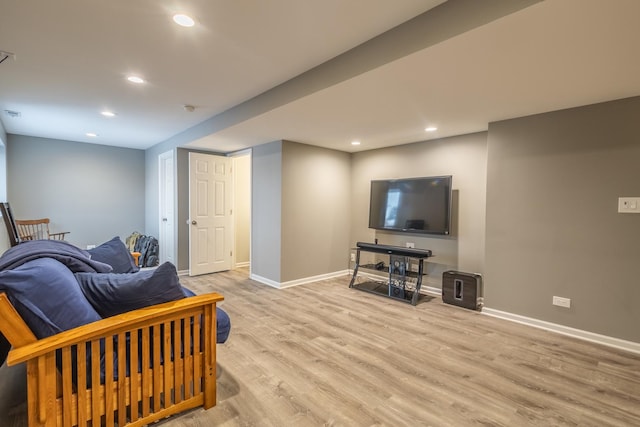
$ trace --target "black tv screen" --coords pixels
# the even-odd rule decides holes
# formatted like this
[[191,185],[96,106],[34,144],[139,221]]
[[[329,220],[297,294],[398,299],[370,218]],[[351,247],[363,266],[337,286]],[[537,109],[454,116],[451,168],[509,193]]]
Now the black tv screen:
[[440,176],[438,177],[429,177],[387,180],[375,180],[371,182],[369,228],[395,231],[446,235],[450,233],[452,176]]

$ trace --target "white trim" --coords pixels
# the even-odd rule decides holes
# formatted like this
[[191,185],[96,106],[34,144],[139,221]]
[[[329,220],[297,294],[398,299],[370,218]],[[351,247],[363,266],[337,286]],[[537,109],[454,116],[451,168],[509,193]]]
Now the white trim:
[[251,148],[242,149],[238,151],[232,152],[227,154],[228,157],[238,157],[248,155],[252,155],[252,148],[250,147]]
[[181,271],[177,271],[178,276],[188,276],[189,274],[189,270],[179,270]]
[[441,288],[439,288],[428,286],[421,286],[421,291],[424,291],[425,293],[435,295],[440,296],[442,295],[442,291]]
[[252,273],[251,272],[249,277],[250,279],[269,286],[279,289],[280,287],[280,283],[263,277]]
[[165,159],[171,159],[171,177],[174,184],[171,190],[172,195],[171,197],[173,216],[172,220],[173,224],[173,241],[169,243],[173,252],[168,256],[162,251],[166,251],[161,248],[162,259],[159,261],[162,262],[170,261],[177,265],[177,238],[178,234],[177,213],[177,185],[176,185],[178,173],[177,172],[177,156],[176,149],[172,149],[161,153],[157,156],[158,162],[158,223],[159,221],[158,237],[159,243],[165,247],[167,246],[166,242],[161,241],[167,236],[160,230],[163,230],[162,211],[162,203],[165,202],[163,194],[163,189],[165,185],[166,179],[163,180],[163,169],[162,164]]
[[515,314],[485,307],[484,307],[481,313],[490,316],[554,332],[576,338],[635,353],[640,354],[640,343],[620,339],[587,331],[577,329],[557,324]]
[[348,274],[348,270],[345,269],[340,271],[309,277],[286,282],[280,284],[280,288],[284,288],[301,285],[318,281],[325,280],[337,277],[344,276]]
[[246,261],[244,262],[236,263],[234,267],[234,268],[238,268],[249,267],[250,265],[250,261]]
[[333,272],[315,276],[298,279],[286,282],[277,282],[254,274],[250,274],[250,279],[254,280],[272,287],[279,289],[283,289],[291,287],[310,283],[333,278],[343,276],[348,274],[348,270],[343,270],[341,271]]

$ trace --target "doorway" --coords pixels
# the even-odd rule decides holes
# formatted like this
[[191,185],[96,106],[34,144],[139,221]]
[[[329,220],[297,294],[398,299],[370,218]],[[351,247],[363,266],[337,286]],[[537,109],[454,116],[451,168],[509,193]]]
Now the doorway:
[[233,199],[232,160],[228,157],[200,153],[189,152],[189,275],[198,275],[228,270],[232,268],[233,244],[233,210],[232,203]]
[[250,266],[250,260],[251,248],[250,244],[251,234],[251,149],[235,153],[231,157],[233,161],[232,165],[233,171],[233,185],[234,235],[233,268],[241,268]]
[[175,179],[176,173],[175,150],[171,150],[159,155],[159,210],[160,214],[159,233],[159,263],[170,262],[177,266],[176,249],[176,216]]

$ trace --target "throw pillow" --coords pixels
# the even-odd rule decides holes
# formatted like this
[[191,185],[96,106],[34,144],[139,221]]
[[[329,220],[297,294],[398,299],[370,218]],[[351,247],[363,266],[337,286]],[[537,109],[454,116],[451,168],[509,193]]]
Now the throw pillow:
[[153,270],[142,270],[136,273],[126,274],[109,273],[105,274],[93,273],[79,273],[75,275],[82,291],[87,299],[99,314],[104,317],[108,317],[145,307],[184,298],[185,296],[180,285],[176,269],[173,264],[167,262]]
[[113,268],[112,273],[134,273],[140,270],[133,261],[131,254],[120,238],[117,236],[112,239],[94,248],[87,251],[91,254],[91,259],[108,264]]
[[0,272],[0,291],[5,291],[10,301],[37,338],[43,338],[101,319],[100,315],[92,307],[84,296],[77,283],[72,272],[63,264],[51,258],[40,258],[28,262],[17,268]]

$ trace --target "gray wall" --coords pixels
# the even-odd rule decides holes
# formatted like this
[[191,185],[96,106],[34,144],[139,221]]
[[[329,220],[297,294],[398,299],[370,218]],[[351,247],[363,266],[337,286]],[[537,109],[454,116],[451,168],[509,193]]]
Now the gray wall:
[[1,119],[0,120],[0,144],[2,145],[6,145],[7,137],[7,135]]
[[[6,145],[7,135],[0,119],[0,201],[6,201],[7,190],[6,175],[7,177],[6,162]],[[9,241],[6,229],[3,225],[0,225],[0,254],[10,247]]]
[[[487,228],[485,282],[485,305],[491,308],[640,343],[640,297],[638,267],[640,256],[640,214],[617,214],[617,198],[621,196],[640,196],[640,153],[638,113],[640,109],[639,97],[494,123],[489,126],[488,153]],[[551,305],[553,295],[571,298],[571,309]]]
[[144,173],[144,152],[140,150],[14,135],[8,135],[7,154],[7,195],[15,217],[19,219],[29,219],[47,217],[51,218],[51,231],[70,231],[67,240],[81,247],[91,244],[99,244],[117,235],[124,239],[135,230],[141,231],[144,226],[144,200],[145,196]]
[[[442,272],[451,269],[482,273],[484,268],[485,219],[486,168],[487,132],[410,144],[388,148],[355,153],[352,160],[352,195],[351,244],[355,245],[356,241],[373,242],[377,238],[379,243],[403,246],[408,242],[414,243],[416,248],[431,249],[435,256],[429,259],[426,265],[427,276],[426,284],[433,287],[441,287]],[[448,236],[435,236],[420,234],[386,232],[368,228],[370,185],[371,180],[434,176],[453,175],[452,234]]]
[[251,211],[251,274],[279,283],[281,282],[281,215],[282,193],[282,141],[274,142],[254,147],[252,151],[252,175],[251,186],[252,190]]
[[278,141],[253,148],[252,165],[251,275],[267,280],[277,286],[294,281],[347,269],[347,254],[349,245],[350,191],[350,154],[287,141]]
[[350,154],[288,141],[284,141],[282,147],[282,206],[281,229],[282,235],[281,274],[281,283],[344,270],[348,269],[347,256],[349,245],[350,207]]
[[[177,165],[176,170],[177,175],[175,180],[177,200],[176,207],[176,229],[177,233],[176,237],[177,267],[178,271],[184,271],[189,269],[189,226],[187,223],[189,215],[189,151],[178,148],[176,158]],[[159,225],[159,217],[155,222]]]
[[5,201],[7,198],[7,168],[6,149],[6,145],[0,141],[0,201]]

